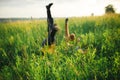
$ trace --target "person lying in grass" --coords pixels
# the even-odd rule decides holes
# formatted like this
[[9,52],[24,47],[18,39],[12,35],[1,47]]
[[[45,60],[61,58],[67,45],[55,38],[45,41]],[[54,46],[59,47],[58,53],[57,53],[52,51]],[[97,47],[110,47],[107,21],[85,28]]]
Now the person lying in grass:
[[[67,17],[65,20],[65,37],[66,43],[68,47],[75,47],[73,48],[81,53],[85,53],[87,52],[80,48],[81,47],[77,44],[80,42],[80,38],[76,38],[75,34],[73,33],[70,34],[69,32],[68,19]],[[69,43],[74,42],[71,44]]]
[[69,33],[68,20],[68,18],[66,18],[65,21],[65,35],[66,41],[74,41],[75,39],[75,34],[74,33],[70,34]]
[[53,4],[54,3],[51,3],[46,6],[47,12],[47,17],[48,31],[48,38],[45,39],[42,43],[42,47],[45,48],[43,47],[48,46],[48,49],[45,51],[45,49],[42,49],[43,53],[47,52],[46,51],[49,52],[53,52],[54,50],[56,39],[55,41],[55,36],[59,29],[57,26],[57,24],[54,24],[54,19],[52,17],[50,9]]
[[69,32],[68,19],[67,17],[65,20],[65,36],[66,44],[69,46],[73,46],[69,43],[72,42],[76,41],[75,40],[75,34],[73,33],[70,34]]

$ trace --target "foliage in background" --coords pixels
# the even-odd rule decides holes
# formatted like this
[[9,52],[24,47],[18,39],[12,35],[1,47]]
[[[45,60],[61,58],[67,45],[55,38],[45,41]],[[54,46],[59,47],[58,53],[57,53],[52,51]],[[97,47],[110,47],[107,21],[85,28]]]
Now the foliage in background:
[[109,4],[109,5],[105,7],[105,13],[107,14],[111,13],[115,13],[115,9],[112,4]]

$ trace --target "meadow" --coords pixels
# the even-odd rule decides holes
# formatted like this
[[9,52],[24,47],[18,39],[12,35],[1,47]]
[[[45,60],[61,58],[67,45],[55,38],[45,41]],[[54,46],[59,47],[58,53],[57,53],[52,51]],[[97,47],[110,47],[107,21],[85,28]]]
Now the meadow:
[[[56,45],[54,53],[46,52],[43,57],[43,54],[42,56],[41,45],[42,41],[47,37],[47,24],[46,20],[37,20],[6,22],[1,22],[0,25],[0,80],[119,80],[120,78],[120,15],[115,14],[112,14],[108,15],[99,16],[81,17],[74,17],[69,18],[69,27],[70,33],[74,33],[76,34],[76,40],[72,42],[68,42],[71,44],[67,45],[64,37],[65,31],[64,24],[65,18],[55,19],[55,21],[58,25],[60,29],[56,37]],[[78,41],[77,39],[78,37],[79,39]]]

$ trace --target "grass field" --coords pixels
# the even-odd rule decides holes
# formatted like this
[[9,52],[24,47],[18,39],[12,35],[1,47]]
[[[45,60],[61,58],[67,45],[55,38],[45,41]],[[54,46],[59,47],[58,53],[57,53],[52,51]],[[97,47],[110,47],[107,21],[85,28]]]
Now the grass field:
[[69,18],[69,23],[70,33],[74,33],[76,34],[76,38],[80,38],[79,42],[76,40],[72,42],[69,42],[70,46],[66,44],[64,37],[64,22],[64,18],[59,19],[55,19],[55,21],[58,25],[60,29],[57,35],[56,41],[57,41],[56,45],[55,52],[51,54],[48,51],[43,57],[41,50],[41,44],[43,40],[47,37],[47,24],[46,20],[36,20],[8,22],[1,22],[0,25],[0,80],[119,80],[120,78],[120,15],[111,14],[111,15],[98,16],[84,17],[79,17]]

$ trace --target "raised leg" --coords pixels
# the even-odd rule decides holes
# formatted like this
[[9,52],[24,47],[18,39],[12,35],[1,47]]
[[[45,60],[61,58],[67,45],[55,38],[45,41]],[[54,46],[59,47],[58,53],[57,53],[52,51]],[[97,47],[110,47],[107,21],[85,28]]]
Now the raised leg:
[[54,20],[53,20],[50,9],[53,4],[54,3],[51,3],[46,6],[47,12],[47,17],[48,29],[48,33],[50,33],[53,27]]

